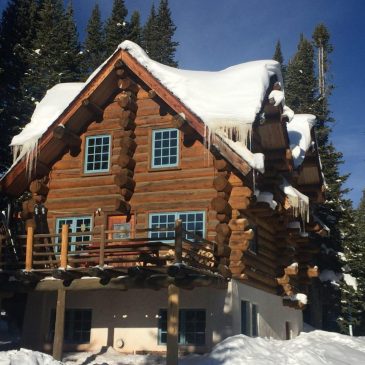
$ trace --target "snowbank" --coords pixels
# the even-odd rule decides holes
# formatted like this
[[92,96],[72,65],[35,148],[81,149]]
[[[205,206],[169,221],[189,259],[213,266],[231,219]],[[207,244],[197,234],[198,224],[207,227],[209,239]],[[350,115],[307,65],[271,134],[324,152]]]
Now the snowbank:
[[[302,365],[327,365],[360,364],[365,363],[365,337],[352,337],[336,333],[314,330],[304,333],[292,340],[286,341],[263,338],[253,338],[242,335],[233,336],[226,339],[213,348],[210,353],[203,355],[190,355],[179,360],[179,365],[277,365],[281,364]],[[122,365],[132,364],[137,365],[165,365],[165,357],[153,355],[123,355],[111,348],[104,348],[98,353],[92,353],[88,352],[67,354],[63,360],[63,365],[80,365],[84,364],[93,365],[99,364]],[[57,365],[61,364],[47,355],[22,349],[18,351],[0,352],[0,365]]]
[[0,352],[0,364],[3,365],[62,365],[62,363],[53,359],[52,357],[46,354],[38,352],[25,349],[21,348],[23,349],[17,350],[13,350],[5,352]]

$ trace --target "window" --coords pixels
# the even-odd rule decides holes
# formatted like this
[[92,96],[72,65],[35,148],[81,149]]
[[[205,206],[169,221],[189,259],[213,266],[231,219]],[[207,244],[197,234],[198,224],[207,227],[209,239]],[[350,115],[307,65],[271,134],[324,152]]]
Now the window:
[[110,165],[110,159],[111,135],[98,135],[96,136],[90,136],[86,137],[85,156],[84,172],[89,173],[108,172]]
[[258,306],[248,301],[241,301],[241,333],[248,336],[253,337],[259,336],[258,335]]
[[179,153],[179,134],[178,129],[160,129],[152,131],[152,168],[170,167],[174,167],[178,165]]
[[[90,343],[90,337],[92,314],[92,309],[66,309],[65,313],[64,336],[64,341],[67,343],[77,344],[86,343]],[[51,313],[49,332],[49,341],[53,341],[54,335],[56,312],[54,308]]]
[[[69,233],[86,232],[91,231],[92,222],[92,218],[89,216],[82,217],[76,217],[56,218],[56,233],[61,233],[62,229],[62,225],[67,224],[69,227]],[[82,249],[83,245],[78,245],[78,246],[71,244],[75,242],[81,243],[79,242],[87,242],[91,240],[91,235],[82,235],[80,236],[73,236],[69,237],[69,241],[70,245],[69,247],[69,251],[74,251]],[[59,237],[56,241],[56,243],[60,243],[61,241]],[[55,245],[55,251],[57,252],[59,248]],[[89,244],[85,244],[86,247]]]
[[[179,344],[186,345],[205,345],[205,340],[206,314],[204,309],[180,309],[179,314]],[[161,344],[166,344],[167,340],[167,309],[161,309],[159,313],[159,324],[158,322],[159,342]]]
[[[188,231],[192,232],[202,237],[206,236],[205,235],[205,212],[201,211],[193,212],[174,212],[154,213],[149,215],[149,228],[157,228],[174,227],[176,219],[181,219],[183,223],[183,228]],[[156,239],[174,239],[174,230],[166,232],[151,232],[149,237]]]

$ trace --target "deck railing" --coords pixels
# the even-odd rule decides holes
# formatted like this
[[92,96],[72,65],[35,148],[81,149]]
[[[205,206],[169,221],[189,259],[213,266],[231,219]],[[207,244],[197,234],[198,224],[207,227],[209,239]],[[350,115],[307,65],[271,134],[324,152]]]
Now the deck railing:
[[[202,238],[198,235],[183,229],[181,220],[177,220],[174,226],[136,230],[141,236],[144,232],[145,237],[131,238],[119,238],[120,234],[129,234],[128,230],[107,230],[103,225],[97,232],[89,231],[70,233],[68,225],[63,225],[60,234],[35,234],[32,227],[27,228],[27,234],[18,236],[14,243],[4,240],[0,248],[0,268],[4,271],[22,270],[26,272],[37,272],[44,273],[51,272],[57,269],[86,271],[92,267],[121,269],[136,266],[142,266],[158,268],[168,267],[172,265],[181,264],[200,271],[213,272],[217,271],[218,262],[215,256],[215,244]],[[151,238],[151,232],[170,232],[169,238]]]

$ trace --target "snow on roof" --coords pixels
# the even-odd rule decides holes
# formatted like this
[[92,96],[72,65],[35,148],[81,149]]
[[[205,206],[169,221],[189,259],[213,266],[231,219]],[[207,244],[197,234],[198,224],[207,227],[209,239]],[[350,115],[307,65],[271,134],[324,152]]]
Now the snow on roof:
[[[209,140],[209,134],[219,130],[230,138],[234,131],[237,141],[229,146],[253,167],[263,172],[263,156],[259,154],[252,154],[246,147],[246,141],[250,134],[252,124],[261,109],[265,94],[269,85],[271,76],[276,75],[282,83],[282,79],[279,62],[271,60],[256,61],[239,64],[217,72],[181,70],[164,65],[150,59],[146,53],[137,45],[130,41],[124,41],[118,47],[115,52],[121,49],[126,51],[190,109],[194,113],[202,120],[208,129],[207,139]],[[14,149],[14,154],[17,162],[26,154],[33,153],[39,139],[48,128],[61,114],[87,84],[91,82],[110,58],[110,57],[95,70],[85,83],[75,83],[59,84],[50,89],[42,100],[37,106],[31,120],[19,134],[13,138],[11,145]]]
[[80,92],[86,84],[78,82],[79,83],[64,83],[58,84],[48,90],[45,96],[37,105],[29,123],[27,124],[19,134],[13,137],[10,146],[12,146],[14,151],[14,162],[19,160],[36,146],[38,140],[48,128],[62,113]]
[[287,128],[290,142],[290,146],[292,153],[294,165],[296,168],[300,166],[304,160],[307,151],[312,143],[311,134],[311,130],[315,123],[316,119],[315,115],[309,114],[295,114],[292,118],[292,120],[287,124]]
[[309,198],[289,184],[287,180],[283,177],[283,181],[279,188],[285,193],[289,200],[290,204],[293,208],[295,217],[301,216],[303,221],[309,222]]
[[273,198],[273,193],[269,192],[261,192],[258,190],[256,190],[255,193],[257,202],[263,202],[269,204],[270,208],[273,210],[275,210],[277,203]]

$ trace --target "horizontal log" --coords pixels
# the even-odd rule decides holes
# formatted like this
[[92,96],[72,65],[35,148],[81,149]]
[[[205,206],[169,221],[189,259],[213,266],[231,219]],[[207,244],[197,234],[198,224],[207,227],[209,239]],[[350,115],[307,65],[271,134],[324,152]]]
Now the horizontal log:
[[216,216],[216,218],[219,222],[224,223],[228,223],[230,220],[230,215],[229,215],[222,213],[217,213]]
[[268,275],[266,275],[257,270],[255,271],[252,269],[248,267],[246,267],[244,271],[244,274],[248,276],[249,278],[253,278],[253,279],[266,284],[268,286],[273,288],[277,288],[277,284],[278,285],[275,279]]
[[285,268],[284,269],[285,274],[289,276],[294,276],[298,274],[299,268],[298,264],[293,264],[289,266],[288,266]]
[[249,224],[248,220],[245,218],[239,218],[235,219],[231,219],[228,224],[228,225],[232,232],[233,231],[241,231],[246,229],[246,228]]
[[94,102],[89,99],[85,99],[82,101],[82,105],[88,109],[95,117],[95,121],[99,122],[102,120],[104,111],[103,110],[101,107]]
[[229,246],[232,250],[233,249],[239,250],[243,252],[247,250],[249,247],[249,241],[247,240],[239,240],[235,241],[231,241],[229,242]]
[[250,199],[246,197],[242,196],[233,196],[231,195],[229,199],[229,204],[231,205],[232,209],[242,210],[246,210],[250,205]]
[[48,194],[49,190],[48,186],[43,183],[42,181],[38,180],[34,180],[30,183],[29,190],[30,192],[34,194],[42,195],[46,196]]
[[214,166],[217,171],[228,171],[230,170],[230,166],[228,162],[224,159],[214,159]]
[[226,236],[230,236],[231,234],[231,230],[228,224],[226,223],[218,223],[215,228],[217,233]]
[[81,144],[81,138],[75,133],[71,131],[64,126],[62,125],[58,125],[53,131],[53,137],[64,142],[66,145],[75,147],[79,147]]
[[307,276],[310,278],[314,278],[319,276],[319,270],[317,266],[313,267],[309,267],[307,270]]
[[228,245],[224,244],[220,244],[219,246],[218,243],[215,247],[215,256],[222,257],[227,257],[227,259],[230,255],[231,249]]
[[217,267],[218,272],[223,276],[223,277],[228,278],[232,277],[232,274],[230,269],[226,265],[222,265],[220,263]]
[[230,214],[232,208],[231,207],[229,203],[224,199],[220,197],[215,197],[217,198],[212,199],[211,205],[212,209],[216,211],[218,213]]
[[217,176],[213,181],[213,186],[217,191],[222,192],[228,193],[231,192],[232,188],[232,186],[229,182],[227,178],[225,176],[219,175],[221,176]]
[[232,264],[233,261],[239,261],[241,260],[243,256],[243,252],[241,250],[237,249],[232,249],[230,254],[229,258]]
[[124,110],[129,110],[135,113],[137,110],[138,106],[136,102],[130,93],[120,93],[115,99],[115,100],[121,108],[126,109]]
[[129,214],[131,207],[129,203],[121,199],[116,199],[115,202],[115,210],[124,214]]
[[134,190],[136,184],[134,180],[127,174],[129,173],[118,173],[114,178],[114,183],[121,188],[126,188],[132,191]]
[[134,93],[138,93],[139,89],[139,87],[134,81],[129,78],[122,78],[118,80],[118,87],[122,90],[126,91],[130,91]]
[[132,197],[133,195],[133,191],[126,188],[122,188],[121,190],[121,194],[124,198],[125,201],[129,201]]

